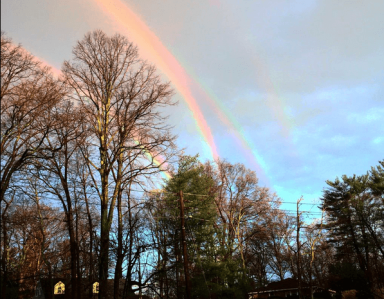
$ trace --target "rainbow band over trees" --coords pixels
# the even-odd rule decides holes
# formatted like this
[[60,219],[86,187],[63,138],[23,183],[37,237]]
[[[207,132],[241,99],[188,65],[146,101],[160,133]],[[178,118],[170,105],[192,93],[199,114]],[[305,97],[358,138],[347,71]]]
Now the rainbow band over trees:
[[152,162],[161,170],[161,174],[167,179],[171,179],[172,177],[172,175],[168,172],[162,169],[162,167],[161,167],[164,163],[164,161],[162,157],[158,155],[157,154],[155,158],[155,155],[146,149],[142,146],[140,146],[140,142],[138,140],[134,139],[133,138],[134,143],[140,147],[143,151],[148,160]]
[[[268,181],[268,168],[264,160],[250,140],[246,136],[241,126],[236,119],[220,102],[214,94],[196,78],[190,76],[185,68],[182,67],[179,62],[168,50],[159,39],[137,15],[124,3],[120,0],[95,0],[102,9],[103,12],[108,14],[123,30],[128,33],[144,52],[152,58],[156,64],[172,82],[183,97],[188,105],[192,113],[198,127],[200,134],[209,146],[212,158],[216,160],[219,156],[213,136],[209,127],[188,85],[192,83],[199,87],[202,94],[219,118],[229,129],[237,141],[237,143],[243,150],[260,174]],[[285,126],[288,123],[276,93],[272,91],[272,96],[267,96],[267,104],[273,112],[281,126],[286,138],[289,134],[289,126]],[[269,95],[274,88],[269,77],[263,79],[262,85],[267,89]],[[253,64],[264,74],[266,69],[262,67],[260,61],[256,60]],[[158,160],[154,159],[154,163],[161,164]],[[169,173],[166,178],[170,178]],[[56,75],[56,68],[54,72]]]
[[212,158],[216,159],[219,157],[212,133],[188,85],[191,81],[191,79],[176,59],[161,42],[158,38],[139,17],[120,0],[94,0],[99,4],[103,11],[109,14],[113,19],[117,21],[124,31],[128,31],[135,43],[148,55],[152,57],[157,66],[161,69],[184,98],[192,113],[198,127],[200,134],[209,146]]
[[33,56],[36,61],[40,62],[42,67],[48,67],[52,73],[56,78],[60,77],[61,73],[62,74],[61,70],[58,69],[51,64],[49,63],[45,60],[40,57],[37,56],[31,53],[25,49],[24,49],[26,52]]
[[262,175],[266,181],[270,184],[268,176],[268,167],[262,157],[255,148],[250,140],[246,136],[244,131],[241,126],[237,120],[220,102],[214,93],[210,91],[208,87],[204,87],[204,93],[209,101],[213,109],[217,114],[220,119],[230,130],[234,135],[238,143],[242,148],[246,150],[245,153],[250,161],[252,161],[258,172],[258,175]]
[[201,134],[210,147],[213,160],[219,157],[212,134],[200,109],[188,86],[188,83],[193,83],[201,89],[206,99],[224,124],[233,132],[238,144],[246,151],[249,157],[254,163],[257,169],[262,172],[267,180],[266,171],[267,167],[264,161],[260,155],[246,138],[241,127],[231,114],[223,109],[214,95],[201,85],[197,80],[192,78],[180,64],[179,62],[162,43],[159,39],[137,15],[124,3],[120,0],[95,0],[100,6],[103,12],[108,14],[121,28],[131,36],[135,43],[137,43],[141,49],[145,51],[172,82],[188,104]]
[[148,159],[154,162],[156,166],[158,166],[161,171],[161,175],[162,174],[164,178],[168,180],[172,178],[172,175],[167,171],[161,169],[161,165],[165,164],[162,162],[160,158],[154,158],[150,153],[146,151],[145,155],[146,155]]

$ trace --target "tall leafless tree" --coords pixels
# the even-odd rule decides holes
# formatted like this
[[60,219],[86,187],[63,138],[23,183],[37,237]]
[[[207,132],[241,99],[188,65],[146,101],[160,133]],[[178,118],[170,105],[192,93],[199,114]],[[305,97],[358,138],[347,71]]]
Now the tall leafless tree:
[[61,100],[65,93],[65,90],[61,84],[50,75],[49,68],[42,68],[41,63],[35,60],[33,56],[28,53],[20,46],[16,46],[2,33],[1,40],[1,140],[0,144],[1,164],[1,178],[0,201],[2,201],[9,186],[11,180],[15,173],[20,170],[23,166],[38,156],[44,144],[43,142],[54,126],[55,122],[54,118],[51,118],[53,107]]
[[[44,141],[55,124],[55,119],[51,117],[53,108],[61,100],[65,93],[65,87],[52,77],[47,67],[43,68],[37,60],[20,46],[14,45],[11,40],[2,31],[1,36],[1,93],[0,97],[1,107],[1,131],[0,150],[1,162],[0,177],[1,181],[0,190],[0,207],[4,201],[12,181],[21,169],[39,157],[44,150]],[[3,285],[2,294],[5,295],[6,281],[6,272],[3,268]]]
[[[66,82],[73,89],[73,97],[82,108],[90,126],[90,135],[88,139],[88,150],[83,152],[91,172],[94,183],[101,203],[100,258],[99,264],[100,286],[99,298],[105,298],[107,294],[107,284],[109,255],[110,233],[114,210],[122,184],[126,177],[123,161],[128,152],[133,153],[140,153],[144,162],[148,153],[155,157],[161,153],[166,156],[167,149],[173,147],[173,139],[168,128],[164,123],[164,118],[158,108],[173,104],[171,100],[172,91],[168,83],[162,83],[159,77],[155,74],[156,69],[139,59],[137,49],[124,37],[120,35],[109,37],[101,31],[96,31],[87,34],[73,49],[74,58],[72,62],[66,61],[63,67],[63,71]],[[145,165],[145,170],[157,169],[152,157],[150,163]]]
[[77,211],[75,207],[80,196],[78,193],[82,192],[82,186],[77,169],[77,165],[80,154],[79,149],[82,144],[82,140],[87,132],[84,125],[84,118],[81,109],[74,107],[73,103],[67,100],[63,100],[54,108],[52,116],[56,119],[57,123],[44,142],[45,148],[50,149],[47,157],[43,160],[34,161],[38,171],[35,176],[41,183],[43,189],[61,202],[65,216],[65,220],[69,236],[71,259],[71,283],[72,287],[69,291],[71,292],[71,297],[75,299],[80,298],[81,294],[81,289],[78,277],[81,277],[80,268],[79,245],[77,241],[78,236],[76,224],[79,218],[75,215]]

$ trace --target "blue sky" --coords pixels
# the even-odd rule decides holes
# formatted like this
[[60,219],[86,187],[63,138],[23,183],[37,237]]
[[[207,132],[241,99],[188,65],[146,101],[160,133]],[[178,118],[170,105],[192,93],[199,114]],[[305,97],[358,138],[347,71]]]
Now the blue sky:
[[[384,158],[384,69],[384,1],[252,1],[248,0],[232,1],[217,0],[205,1],[147,1],[121,0],[146,24],[189,74],[227,110],[252,149],[245,148],[235,139],[236,134],[224,124],[196,85],[190,87],[211,129],[220,157],[234,163],[240,162],[257,171],[261,184],[270,187],[285,201],[295,201],[303,194],[306,203],[314,202],[320,197],[326,181],[342,175],[363,174]],[[71,58],[72,46],[90,30],[100,29],[110,34],[118,32],[126,35],[111,16],[104,12],[95,0],[2,0],[1,27],[15,42],[20,43],[29,51],[60,69],[63,61]],[[199,153],[203,160],[211,158],[209,148],[200,134],[192,114],[182,96],[176,92],[175,98],[180,104],[166,111],[175,134],[179,136],[177,143],[188,155]],[[285,205],[285,209],[294,209],[294,205]]]

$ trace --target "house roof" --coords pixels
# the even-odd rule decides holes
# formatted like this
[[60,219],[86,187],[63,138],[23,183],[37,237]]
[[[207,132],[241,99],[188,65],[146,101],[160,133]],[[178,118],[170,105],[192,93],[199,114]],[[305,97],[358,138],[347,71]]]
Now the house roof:
[[[262,287],[255,290],[256,293],[274,291],[281,290],[285,290],[298,289],[298,280],[292,278],[288,278],[283,280],[269,283],[266,287]],[[303,281],[302,280],[301,285],[304,288],[308,287],[308,284]]]

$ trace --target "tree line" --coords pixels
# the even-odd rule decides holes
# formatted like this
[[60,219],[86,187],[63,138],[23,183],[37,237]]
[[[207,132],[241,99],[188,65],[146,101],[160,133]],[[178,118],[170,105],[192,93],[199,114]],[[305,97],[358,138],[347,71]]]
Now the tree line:
[[[240,164],[232,164],[226,161],[199,161],[198,157],[185,156],[177,147],[164,111],[176,102],[172,100],[173,91],[169,82],[164,83],[154,67],[140,58],[136,47],[121,35],[108,36],[100,30],[88,34],[74,46],[72,59],[63,63],[61,76],[57,78],[35,58],[2,32],[1,39],[1,188],[0,192],[1,214],[1,298],[32,298],[37,281],[44,278],[52,282],[55,277],[68,277],[70,281],[70,296],[77,299],[94,296],[90,287],[95,281],[99,282],[99,298],[135,298],[136,294],[160,298],[248,298],[247,293],[272,281],[293,277],[313,288],[334,289],[339,296],[343,290],[355,289],[360,298],[379,298],[384,292],[384,214],[384,161],[361,176],[343,177],[327,183],[319,207],[323,212],[310,224],[304,221],[301,199],[294,203],[295,212],[281,210],[282,199],[268,189],[259,185],[255,172]],[[159,174],[165,171],[173,175],[159,185]]]

